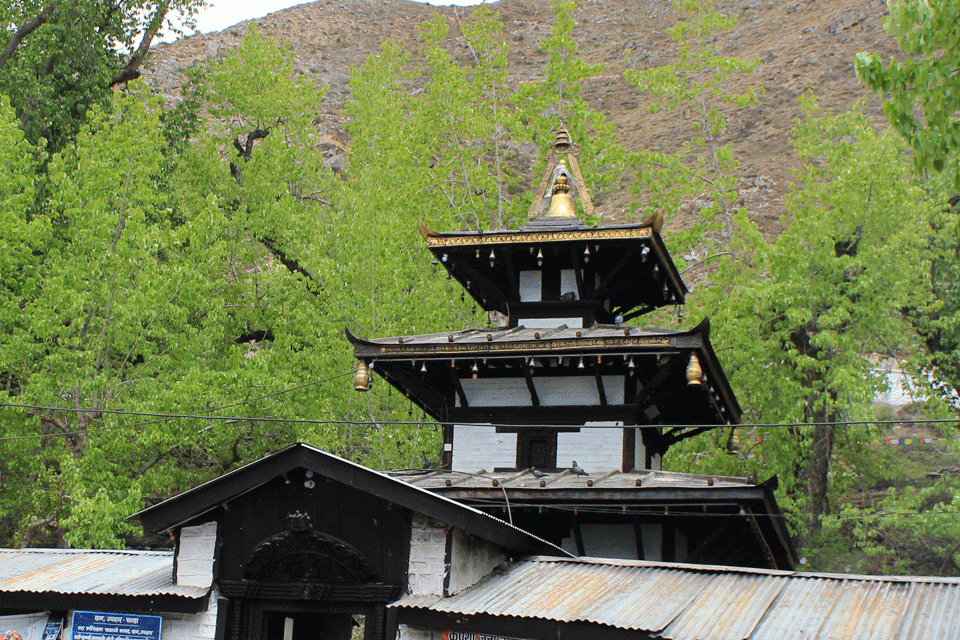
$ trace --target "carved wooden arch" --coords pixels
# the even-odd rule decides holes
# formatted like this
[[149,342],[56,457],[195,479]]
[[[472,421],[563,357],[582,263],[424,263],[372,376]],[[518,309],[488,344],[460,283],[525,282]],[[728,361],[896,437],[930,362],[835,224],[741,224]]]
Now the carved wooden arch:
[[266,539],[255,548],[243,569],[244,579],[266,582],[309,582],[331,584],[377,584],[383,581],[363,554],[351,545],[335,537],[313,530],[308,515],[298,511],[287,517],[288,530]]

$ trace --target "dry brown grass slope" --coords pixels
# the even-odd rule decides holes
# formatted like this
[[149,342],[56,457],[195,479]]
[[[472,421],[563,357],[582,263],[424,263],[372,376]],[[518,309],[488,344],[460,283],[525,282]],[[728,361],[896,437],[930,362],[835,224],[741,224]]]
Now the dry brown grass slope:
[[[730,83],[732,92],[749,87],[761,91],[758,103],[733,114],[727,134],[741,163],[738,180],[742,203],[767,233],[777,233],[784,210],[784,195],[796,162],[788,140],[792,121],[800,115],[799,95],[811,90],[826,108],[841,112],[866,98],[866,112],[882,123],[879,101],[856,82],[852,59],[859,49],[894,55],[894,41],[880,28],[887,6],[879,0],[718,0],[718,9],[739,19],[739,26],[717,39],[716,46],[721,55],[760,60],[756,73]],[[670,0],[581,0],[574,34],[585,61],[604,64],[603,74],[585,83],[584,96],[616,124],[621,143],[629,150],[659,149],[667,152],[684,141],[675,117],[649,114],[647,99],[621,77],[627,60],[635,68],[644,69],[675,59],[675,45],[664,31],[678,20]],[[330,145],[349,144],[339,125],[339,113],[346,97],[350,72],[387,39],[412,42],[418,26],[437,13],[465,16],[470,8],[438,7],[402,0],[321,0],[271,14],[256,21],[261,32],[290,43],[296,53],[296,69],[329,87],[322,133]],[[547,59],[538,44],[550,31],[554,14],[545,0],[501,0],[489,6],[500,14],[510,47],[510,74],[516,83],[537,76]],[[183,79],[181,71],[195,62],[223,56],[239,43],[246,26],[239,25],[218,33],[202,35],[157,47],[146,72],[147,81],[172,97]],[[614,218],[624,203],[610,197],[600,212]],[[667,229],[685,222],[682,212],[668,221]]]

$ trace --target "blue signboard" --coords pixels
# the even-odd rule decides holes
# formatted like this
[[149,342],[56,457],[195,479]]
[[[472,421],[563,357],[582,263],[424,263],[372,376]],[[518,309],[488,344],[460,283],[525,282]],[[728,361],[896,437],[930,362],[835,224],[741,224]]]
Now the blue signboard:
[[153,615],[112,613],[81,611],[74,611],[71,629],[72,640],[160,640],[162,617]]

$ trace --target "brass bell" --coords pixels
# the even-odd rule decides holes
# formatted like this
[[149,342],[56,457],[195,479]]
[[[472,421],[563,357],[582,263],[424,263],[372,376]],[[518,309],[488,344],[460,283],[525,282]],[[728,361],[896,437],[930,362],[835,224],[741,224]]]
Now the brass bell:
[[367,392],[370,387],[370,371],[365,361],[361,360],[354,375],[354,387],[355,391]]
[[691,354],[690,360],[686,370],[686,377],[688,386],[700,386],[703,373],[699,360],[696,354]]
[[726,445],[727,453],[731,455],[737,455],[740,449],[740,440],[737,433],[735,428],[731,428],[730,433]]

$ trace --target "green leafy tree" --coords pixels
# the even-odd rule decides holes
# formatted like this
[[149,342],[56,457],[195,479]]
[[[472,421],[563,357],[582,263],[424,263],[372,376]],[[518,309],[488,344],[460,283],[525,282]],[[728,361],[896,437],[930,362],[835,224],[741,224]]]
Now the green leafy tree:
[[517,211],[512,197],[518,181],[506,143],[513,136],[515,129],[514,107],[507,83],[507,46],[502,37],[502,25],[493,12],[483,4],[465,20],[459,21],[461,36],[473,59],[473,64],[465,65],[455,61],[448,47],[450,24],[442,15],[422,26],[422,48],[426,63],[420,71],[426,83],[423,94],[413,105],[419,119],[425,124],[423,145],[433,153],[426,170],[433,179],[429,189],[441,191],[448,208],[457,211],[457,226],[465,228],[504,228]]
[[873,365],[871,354],[902,356],[917,349],[902,309],[926,304],[922,283],[928,266],[923,255],[930,201],[911,178],[902,146],[894,135],[875,133],[865,118],[854,113],[824,118],[813,117],[808,103],[808,117],[795,128],[795,148],[806,164],[789,199],[790,224],[776,240],[768,241],[740,220],[745,242],[739,258],[746,277],[725,289],[715,288],[704,294],[717,330],[716,342],[725,347],[721,355],[746,412],[746,422],[799,425],[753,428],[742,459],[726,458],[722,465],[765,475],[779,474],[786,510],[807,516],[796,523],[807,545],[815,540],[822,521],[846,488],[869,486],[876,472],[865,446],[876,433],[862,425],[848,426],[845,421],[871,419],[873,399],[886,383],[883,373]]
[[858,77],[869,87],[888,99],[884,104],[884,113],[895,129],[903,135],[915,152],[914,161],[917,168],[922,170],[931,168],[938,172],[948,168],[956,180],[960,179],[960,122],[956,115],[960,107],[960,76],[956,73],[960,62],[960,32],[956,29],[960,21],[960,6],[949,0],[929,0],[922,2],[910,0],[889,0],[890,13],[884,24],[885,30],[892,34],[907,57],[903,60],[891,59],[885,66],[879,55],[863,52],[857,53],[856,66]]
[[[736,27],[736,18],[718,11],[712,0],[675,0],[673,4],[680,20],[666,31],[676,43],[677,61],[647,69],[627,69],[623,77],[654,99],[650,107],[651,117],[669,118],[682,141],[677,150],[639,151],[629,154],[629,164],[637,180],[630,186],[641,202],[638,212],[643,218],[664,217],[685,209],[692,214],[693,223],[683,230],[675,229],[670,233],[674,255],[686,257],[688,270],[695,269],[721,289],[745,275],[729,257],[735,256],[739,242],[737,235],[738,160],[727,132],[731,111],[756,102],[756,92],[750,88],[737,94],[728,88],[731,79],[748,76],[756,68],[757,62],[727,57],[717,53],[716,35]],[[700,312],[695,291],[690,301],[694,314]],[[718,274],[716,264],[718,258],[728,258]]]
[[960,76],[956,71],[960,65],[960,7],[957,3],[941,0],[918,2],[894,0],[889,3],[890,14],[883,27],[895,37],[905,57],[883,63],[879,55],[866,52],[857,53],[856,73],[862,82],[886,99],[883,108],[887,119],[912,148],[915,171],[926,181],[932,197],[940,198],[940,207],[929,219],[935,233],[931,241],[931,267],[927,287],[939,302],[936,307],[914,312],[914,322],[927,348],[926,373],[940,383],[945,397],[954,402],[960,386],[960,292],[956,285],[960,276],[960,225],[957,220],[960,182]]
[[960,484],[955,477],[945,474],[934,485],[917,488],[908,485],[899,490],[893,489],[870,505],[845,504],[823,520],[824,530],[832,540],[822,557],[827,559],[829,554],[852,559],[849,549],[851,541],[863,557],[856,560],[855,571],[862,573],[925,575],[957,575],[960,571],[960,545],[957,541],[960,534],[960,501],[958,494]]
[[[541,49],[549,56],[539,82],[526,83],[518,89],[516,100],[521,107],[518,114],[520,125],[526,129],[544,152],[555,142],[551,132],[559,125],[565,126],[578,146],[582,172],[587,182],[586,186],[597,204],[602,203],[605,193],[617,183],[624,165],[624,152],[617,142],[613,124],[599,111],[591,107],[581,94],[581,82],[602,73],[602,65],[590,65],[578,56],[578,46],[573,36],[576,23],[574,16],[578,7],[576,0],[552,0],[551,4],[556,16],[550,34],[540,42]],[[540,164],[533,175],[540,175],[544,167]]]
[[[6,395],[20,404],[75,409],[67,412],[39,408],[5,421],[7,467],[3,495],[6,514],[20,524],[20,544],[29,544],[45,527],[70,543],[115,544],[115,536],[125,532],[120,513],[142,503],[139,483],[132,474],[137,448],[148,450],[155,432],[145,435],[113,432],[102,411],[118,407],[140,410],[146,398],[165,394],[174,352],[188,342],[183,324],[169,321],[179,315],[187,325],[209,311],[203,299],[194,296],[201,280],[214,274],[192,264],[188,233],[196,230],[190,225],[175,229],[154,219],[153,212],[164,209],[169,197],[158,190],[154,178],[163,163],[162,140],[156,116],[141,95],[117,95],[113,115],[97,109],[77,135],[77,143],[52,158],[47,166],[51,197],[40,216],[23,207],[14,213],[21,229],[46,229],[41,242],[13,268],[32,276],[35,284],[24,289],[16,309],[5,309],[1,367],[8,381]],[[108,513],[88,514],[93,521],[103,517],[112,536],[70,529],[70,522],[93,504],[108,506]],[[93,500],[98,491],[113,498]]]
[[191,26],[194,14],[203,4],[203,0],[124,0],[117,2],[99,2],[88,0],[62,0],[54,3],[27,0],[22,2],[9,2],[0,7],[0,24],[4,26],[0,54],[0,90],[8,95],[29,141],[36,142],[44,138],[52,149],[59,149],[78,131],[84,116],[92,106],[108,107],[112,88],[139,77],[141,66],[155,37],[164,28],[174,31]]
[[[342,318],[327,313],[343,301],[325,292],[314,257],[323,251],[321,162],[311,134],[320,96],[294,81],[287,54],[251,33],[236,54],[201,79],[190,108],[204,108],[216,118],[200,133],[171,126],[171,116],[141,91],[115,93],[109,109],[94,108],[73,142],[47,161],[48,188],[39,208],[20,206],[35,195],[32,158],[40,153],[9,128],[5,129],[19,174],[4,178],[4,223],[21,242],[4,250],[5,285],[19,294],[3,307],[0,375],[10,402],[35,408],[4,421],[4,484],[0,491],[11,543],[116,546],[129,529],[122,519],[147,501],[163,497],[301,438],[335,451],[342,447],[341,430],[332,424],[297,427],[275,419],[332,420],[350,365],[329,361],[330,344],[343,351]],[[253,419],[208,421],[194,418],[132,419],[111,411],[223,416],[228,409]],[[242,92],[244,82],[259,91]]]

